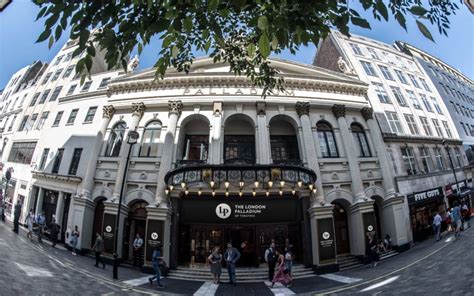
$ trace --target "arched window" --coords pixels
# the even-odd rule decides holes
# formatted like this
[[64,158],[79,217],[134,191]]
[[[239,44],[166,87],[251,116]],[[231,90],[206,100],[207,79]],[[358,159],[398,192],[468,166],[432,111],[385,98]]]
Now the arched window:
[[352,125],[351,123],[351,128],[355,143],[358,147],[360,157],[369,157],[372,155],[371,154],[367,139],[365,132],[362,126],[358,124],[354,123]]
[[148,123],[143,133],[142,142],[139,155],[141,157],[158,157],[158,148],[161,131],[161,122],[157,121],[153,121]]
[[121,147],[124,137],[126,126],[125,122],[118,122],[112,129],[107,144],[105,156],[111,157],[115,157],[119,156]]
[[339,157],[333,130],[331,126],[326,122],[321,121],[317,123],[317,128],[318,138],[321,152],[323,158],[334,158]]

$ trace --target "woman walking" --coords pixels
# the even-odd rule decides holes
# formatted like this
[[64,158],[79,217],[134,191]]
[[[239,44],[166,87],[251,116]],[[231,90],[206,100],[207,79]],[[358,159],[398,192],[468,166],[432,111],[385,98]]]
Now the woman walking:
[[294,254],[292,252],[292,246],[290,245],[286,250],[284,257],[284,261],[285,269],[288,273],[290,284],[289,282],[288,287],[292,286],[291,285],[292,277],[292,267],[294,258]]
[[284,285],[285,286],[289,285],[290,281],[289,271],[285,267],[285,257],[282,253],[277,250],[275,250],[277,257],[278,255],[277,264],[277,269],[278,269],[272,281],[272,283],[271,287],[273,288],[274,284],[276,283],[280,283]]
[[210,263],[210,271],[214,278],[214,284],[219,284],[222,268],[222,255],[220,252],[220,246],[215,246],[211,254],[208,258],[208,260]]
[[367,232],[367,236],[368,240],[366,253],[368,258],[368,263],[369,263],[373,264],[370,266],[375,267],[377,266],[377,244],[374,238],[374,234],[370,233],[372,232]]
[[33,238],[33,226],[35,218],[34,216],[33,209],[30,209],[30,210],[25,220],[26,220],[27,228],[28,228],[27,239],[28,237],[31,241]]
[[71,241],[70,241],[72,248],[72,255],[77,255],[76,250],[77,245],[78,243],[78,239],[80,235],[80,233],[78,229],[78,227],[76,224],[75,229],[71,234]]

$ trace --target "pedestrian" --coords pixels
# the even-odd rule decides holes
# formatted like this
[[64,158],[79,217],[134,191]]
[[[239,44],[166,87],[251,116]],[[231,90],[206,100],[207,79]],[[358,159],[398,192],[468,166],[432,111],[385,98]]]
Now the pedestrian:
[[158,287],[160,288],[164,288],[160,281],[161,273],[160,267],[162,266],[166,266],[166,263],[163,258],[161,254],[161,245],[157,244],[154,251],[153,250],[152,259],[152,266],[155,273],[155,275],[154,276],[149,278],[150,286],[154,282],[152,281],[156,279]]
[[26,224],[28,229],[27,238],[29,238],[31,241],[33,237],[33,226],[35,218],[34,216],[33,209],[30,209],[30,210],[25,220],[25,224]]
[[367,232],[367,245],[366,254],[368,259],[368,263],[371,264],[371,267],[376,267],[377,265],[377,244],[374,238],[374,234],[370,232]]
[[294,257],[294,255],[292,251],[292,245],[289,245],[286,249],[285,251],[284,260],[285,269],[288,273],[290,284],[289,282],[288,287],[292,286],[291,285],[292,279],[292,268]]
[[76,225],[74,230],[71,234],[71,238],[70,243],[72,247],[72,255],[77,255],[76,250],[77,245],[78,243],[78,239],[80,235],[80,233],[78,229],[78,226]]
[[286,269],[285,264],[285,257],[282,253],[277,250],[275,250],[275,251],[277,258],[277,271],[273,278],[271,282],[272,282],[271,287],[273,288],[275,283],[280,283],[284,285],[284,286],[288,286],[290,284],[291,280],[289,273],[289,270]]
[[143,244],[143,239],[141,238],[139,233],[137,233],[133,243],[133,250],[134,266],[136,266],[141,267],[143,263],[142,262],[142,256],[143,252],[142,248]]
[[390,250],[391,252],[392,248],[392,243],[391,238],[387,233],[384,239],[384,243],[385,247],[386,250]]
[[52,242],[52,246],[54,249],[57,243],[57,237],[60,230],[60,226],[56,223],[56,219],[54,217],[53,219],[49,226],[50,236]]
[[36,221],[38,226],[37,228],[38,234],[38,242],[41,243],[42,243],[42,239],[44,230],[46,223],[45,213],[43,212],[41,212],[38,216]]
[[273,280],[275,271],[275,266],[277,262],[278,257],[276,253],[275,245],[275,241],[272,241],[269,247],[265,252],[264,258],[268,266],[268,274],[270,283]]
[[14,217],[13,222],[14,226],[13,230],[17,235],[19,231],[19,222],[21,210],[21,204],[18,200],[14,207]]
[[458,202],[456,201],[455,200],[454,207],[452,210],[453,225],[455,229],[455,238],[456,238],[460,237],[460,233],[461,221],[461,209]]
[[224,257],[226,262],[229,278],[229,284],[236,285],[236,280],[235,273],[236,263],[239,259],[241,255],[239,251],[235,248],[233,247],[231,242],[227,242],[227,249],[224,254]]
[[92,249],[95,253],[96,264],[93,266],[98,267],[98,264],[101,263],[104,270],[105,268],[105,264],[101,258],[102,257],[100,257],[104,247],[104,243],[102,238],[98,232],[96,232],[96,239]]
[[452,229],[452,222],[451,211],[449,208],[445,216],[445,222],[447,226],[447,232],[449,233]]
[[212,252],[208,258],[208,260],[210,264],[210,271],[214,278],[214,284],[219,284],[222,270],[222,255],[220,251],[220,246],[215,246],[217,247],[214,247]]
[[471,214],[470,210],[467,205],[468,204],[464,203],[461,209],[462,210],[463,220],[465,224],[464,227],[464,229],[466,229],[470,227],[470,218]]
[[442,219],[438,212],[436,212],[434,217],[433,220],[433,224],[436,237],[436,241],[439,241],[441,238],[440,232],[441,228],[441,225]]

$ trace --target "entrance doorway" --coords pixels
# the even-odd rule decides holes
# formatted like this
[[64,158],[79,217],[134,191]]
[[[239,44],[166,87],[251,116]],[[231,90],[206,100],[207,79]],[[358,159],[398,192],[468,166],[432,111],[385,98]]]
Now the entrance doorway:
[[350,254],[350,246],[348,228],[347,214],[343,206],[337,203],[333,203],[334,207],[333,209],[334,225],[336,240],[336,247],[337,255],[346,254]]
[[[148,203],[140,199],[131,205],[127,219],[125,219],[125,223],[123,241],[123,251],[122,255],[124,260],[133,260],[133,242],[137,233],[141,238],[145,240],[146,220],[147,216],[147,212],[146,208],[148,205]],[[144,254],[142,254],[142,258],[144,258]],[[141,249],[144,251],[145,247]]]
[[64,193],[64,200],[63,215],[62,219],[60,233],[61,231],[60,238],[62,242],[65,242],[66,240],[66,235],[68,219],[70,206],[71,198],[71,194],[69,193]]
[[[248,267],[257,265],[256,262],[256,254],[255,231],[255,226],[233,226],[226,228],[224,233],[225,237],[225,245],[228,242],[232,242],[233,247],[237,248],[241,254],[241,257],[238,262],[237,266],[243,266]],[[227,244],[223,249],[227,248]]]
[[102,237],[103,235],[102,231],[103,227],[103,217],[105,208],[104,201],[107,199],[104,197],[97,201],[94,214],[94,220],[92,236],[92,244],[96,243],[95,242],[96,237],[96,233],[99,233]]

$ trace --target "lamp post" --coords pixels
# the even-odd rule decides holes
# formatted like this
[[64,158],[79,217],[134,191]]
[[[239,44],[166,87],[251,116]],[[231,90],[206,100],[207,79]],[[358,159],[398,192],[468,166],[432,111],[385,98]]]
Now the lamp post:
[[116,219],[115,228],[114,241],[113,264],[113,278],[118,280],[118,256],[117,252],[118,242],[118,237],[120,221],[121,206],[122,202],[124,186],[125,186],[130,156],[132,149],[133,145],[137,143],[139,136],[138,132],[133,130],[128,132],[127,143],[129,144],[129,148],[125,165],[125,170],[122,181],[118,205]]
[[457,196],[459,195],[459,191],[460,191],[458,186],[458,182],[454,166],[450,152],[450,148],[447,141],[445,140],[443,140],[442,144],[446,149],[451,166],[453,173],[455,181],[456,195]]

